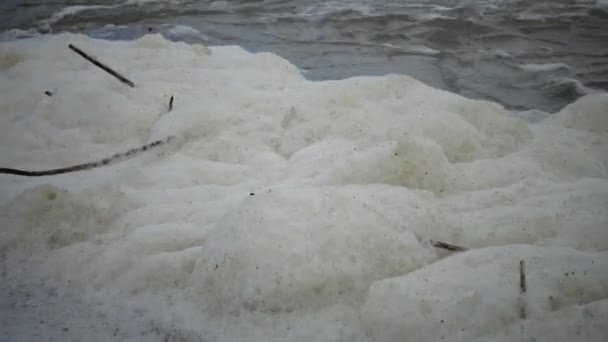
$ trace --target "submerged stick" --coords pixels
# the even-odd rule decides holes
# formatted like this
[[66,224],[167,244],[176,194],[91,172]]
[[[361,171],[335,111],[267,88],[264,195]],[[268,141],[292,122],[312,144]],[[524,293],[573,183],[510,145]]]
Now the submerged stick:
[[461,252],[466,251],[469,249],[464,247],[439,241],[431,240],[430,242],[434,247],[439,248],[445,249],[450,251]]
[[520,303],[520,318],[524,320],[527,316],[526,302],[525,295],[527,288],[525,270],[525,261],[521,260],[519,265],[520,281],[520,296],[521,294]]
[[102,166],[105,166],[134,156],[148,150],[170,142],[174,137],[170,137],[163,140],[158,140],[136,148],[134,148],[122,153],[118,153],[95,162],[91,162],[68,167],[39,171],[30,171],[8,168],[0,168],[0,174],[9,174],[21,176],[32,177],[48,176],[80,171],[88,170]]
[[72,44],[68,44],[69,48],[90,62],[112,75],[118,79],[122,82],[132,87],[135,87],[134,83],[128,79],[112,69],[103,64],[93,57],[90,56]]

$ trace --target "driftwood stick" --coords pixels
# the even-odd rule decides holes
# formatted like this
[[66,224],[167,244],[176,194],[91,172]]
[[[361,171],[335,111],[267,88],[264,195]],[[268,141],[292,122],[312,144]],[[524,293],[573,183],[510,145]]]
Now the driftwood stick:
[[520,284],[520,297],[521,295],[520,302],[520,318],[524,320],[527,316],[526,300],[525,295],[527,291],[527,287],[525,269],[525,261],[521,260],[519,264]]
[[93,57],[90,56],[86,53],[72,44],[68,44],[69,48],[90,62],[112,75],[118,79],[122,82],[130,86],[131,87],[135,87],[134,83],[128,79],[112,69],[103,64]]
[[21,176],[32,177],[48,176],[80,171],[88,170],[99,167],[108,165],[127,158],[131,157],[148,150],[170,142],[174,138],[170,137],[163,140],[158,140],[136,148],[134,148],[122,153],[118,153],[95,162],[91,162],[67,167],[40,171],[30,171],[8,168],[0,168],[0,174],[9,174]]
[[439,248],[445,249],[450,251],[459,252],[467,251],[469,249],[464,247],[439,241],[431,240],[430,242],[434,247]]

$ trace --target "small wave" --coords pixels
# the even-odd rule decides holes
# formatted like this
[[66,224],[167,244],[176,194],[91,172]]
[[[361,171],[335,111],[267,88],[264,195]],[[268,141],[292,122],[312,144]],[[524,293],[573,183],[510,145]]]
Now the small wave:
[[0,33],[0,41],[8,41],[39,36],[40,34],[37,30],[33,29],[24,30],[18,29],[13,29]]
[[608,0],[596,0],[595,4],[589,9],[589,14],[594,16],[601,17],[608,17]]
[[406,4],[402,6],[405,8],[413,8],[426,9],[430,9],[431,11],[435,11],[448,12],[458,8],[458,6],[456,7],[447,7],[439,5],[423,4]]
[[140,5],[154,2],[158,2],[160,0],[128,0],[118,6],[131,5]]
[[454,20],[458,18],[451,16],[443,14],[430,12],[431,13],[426,13],[414,14],[411,16],[421,22],[431,21],[437,19]]
[[441,51],[425,46],[419,45],[405,45],[407,46],[400,45],[396,45],[388,43],[383,43],[382,46],[395,50],[412,54],[427,55],[433,56],[441,53]]
[[500,49],[490,52],[496,57],[498,57],[504,59],[512,59],[513,57],[508,51]]
[[64,7],[64,8],[47,19],[42,21],[43,24],[50,25],[54,24],[62,20],[68,16],[72,16],[80,12],[89,10],[108,9],[115,8],[122,5],[79,5]]
[[590,94],[602,92],[603,91],[591,88],[586,86],[580,81],[573,78],[564,77],[562,78],[553,78],[549,80],[545,87],[553,96],[556,96],[561,98],[566,99],[570,102],[572,102],[581,97]]
[[209,41],[209,38],[203,34],[198,30],[190,26],[184,25],[175,25],[166,31],[167,35],[173,38],[198,38],[204,41]]
[[532,109],[528,110],[524,110],[520,111],[515,110],[510,112],[512,116],[525,120],[528,122],[533,123],[539,122],[543,120],[545,118],[550,115],[548,112],[543,111],[536,109]]
[[145,34],[146,30],[133,27],[125,25],[120,25],[108,24],[101,27],[88,32],[87,34],[92,37],[99,39],[116,40],[128,40],[137,38]]
[[369,6],[365,4],[361,3],[346,2],[340,1],[330,1],[317,4],[315,4],[305,8],[304,10],[297,14],[297,16],[308,17],[321,17],[335,14],[337,12],[342,12],[346,11],[351,12],[355,12],[365,16],[373,14],[373,9]]
[[113,9],[131,5],[141,5],[152,2],[156,2],[159,0],[127,0],[121,3],[113,5],[79,5],[69,6],[65,7],[58,12],[54,13],[51,17],[41,21],[42,26],[47,26],[52,25],[62,20],[66,17],[75,15],[81,12],[86,11],[106,9]]
[[514,16],[515,19],[518,19],[524,21],[544,21],[546,18],[546,16],[542,14],[538,13],[527,13],[525,12]]
[[[308,18],[318,18],[340,20],[356,19],[375,20],[379,19],[388,21],[394,19],[406,19],[406,21],[424,22],[436,19],[441,19],[452,20],[457,18],[445,14],[453,9],[447,7],[431,5],[419,5],[415,4],[409,5],[400,5],[398,10],[393,10],[390,8],[373,7],[369,5],[361,3],[338,3],[330,2],[322,5],[317,4],[306,8],[302,11],[296,14],[295,17]],[[419,9],[424,9],[424,12],[418,12]],[[403,9],[412,10],[404,12]]]
[[526,64],[518,65],[519,68],[525,71],[532,72],[548,72],[560,70],[570,70],[571,68],[570,66],[564,63],[553,63],[539,64],[529,63],[531,64]]
[[604,8],[604,9],[608,10],[608,0],[596,0],[594,6],[595,7],[600,8]]

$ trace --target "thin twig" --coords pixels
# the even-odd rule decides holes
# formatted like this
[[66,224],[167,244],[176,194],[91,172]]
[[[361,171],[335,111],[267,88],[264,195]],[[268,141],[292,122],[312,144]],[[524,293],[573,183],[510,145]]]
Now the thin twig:
[[103,64],[93,57],[89,56],[89,55],[72,44],[69,44],[69,48],[81,56],[100,68],[112,75],[118,79],[122,82],[132,87],[135,87],[134,83],[128,79],[112,69]]
[[173,94],[170,98],[168,109],[168,111],[171,111],[173,108],[174,97]]
[[526,300],[525,296],[527,289],[525,270],[525,261],[521,260],[519,264],[520,284],[520,290],[521,300],[520,305],[521,303],[520,310],[520,317],[521,319],[525,319],[527,317]]
[[522,260],[520,262],[520,290],[522,294],[526,293],[527,289],[526,279],[525,270],[525,262],[526,261]]
[[91,162],[68,167],[39,171],[30,171],[8,168],[0,168],[0,174],[9,174],[21,176],[32,177],[48,176],[80,171],[88,170],[102,166],[105,166],[127,158],[131,157],[148,150],[170,142],[174,138],[170,137],[163,140],[158,140],[136,148],[134,148],[122,153],[118,153],[95,162]]
[[439,248],[445,249],[450,251],[461,252],[466,251],[469,249],[464,247],[439,241],[431,240],[430,242],[434,247]]

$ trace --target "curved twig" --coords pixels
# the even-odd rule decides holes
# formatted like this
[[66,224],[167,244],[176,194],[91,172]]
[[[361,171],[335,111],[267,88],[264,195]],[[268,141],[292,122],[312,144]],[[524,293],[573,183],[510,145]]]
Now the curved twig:
[[0,174],[7,174],[30,177],[48,176],[93,169],[99,167],[108,165],[127,158],[132,157],[140,153],[167,143],[171,141],[174,137],[170,137],[163,140],[158,140],[136,148],[134,148],[122,153],[118,153],[98,161],[75,165],[67,167],[47,170],[39,171],[31,171],[9,168],[0,168]]

